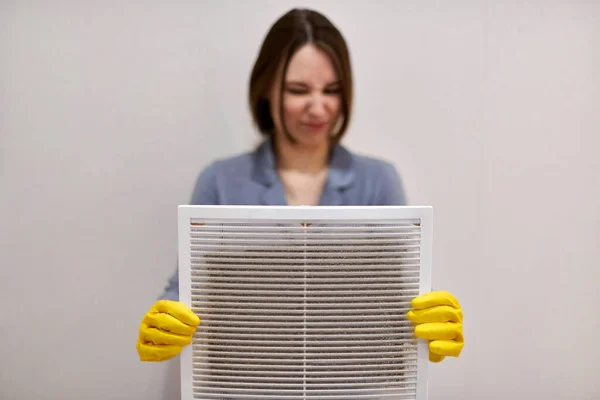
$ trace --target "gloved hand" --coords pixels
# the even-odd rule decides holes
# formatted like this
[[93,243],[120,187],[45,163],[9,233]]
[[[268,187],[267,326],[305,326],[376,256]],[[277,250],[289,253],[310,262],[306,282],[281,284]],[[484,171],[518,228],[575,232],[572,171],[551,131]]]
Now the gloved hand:
[[200,320],[184,303],[168,300],[158,300],[146,314],[143,319],[140,326],[138,339],[136,347],[141,361],[164,361],[173,358],[181,352],[184,346],[191,344],[193,335],[196,331],[196,327],[200,324]]
[[464,338],[462,328],[463,314],[458,301],[449,293],[445,291],[437,291],[424,294],[413,299],[411,303],[412,309],[407,314],[407,318],[415,324],[415,335],[419,338],[429,341],[429,360],[432,362],[440,362],[447,356],[458,357],[464,345]]

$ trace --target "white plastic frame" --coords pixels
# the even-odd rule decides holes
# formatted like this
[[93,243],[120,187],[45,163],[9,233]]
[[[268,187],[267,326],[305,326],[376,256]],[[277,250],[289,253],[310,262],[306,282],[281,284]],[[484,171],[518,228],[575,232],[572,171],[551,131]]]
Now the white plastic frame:
[[[433,237],[433,209],[429,206],[225,206],[203,205],[183,205],[178,207],[178,243],[179,281],[179,301],[191,308],[191,289],[190,276],[191,272],[190,241],[190,222],[196,219],[207,222],[229,220],[237,222],[284,222],[313,223],[339,221],[346,223],[360,223],[364,222],[420,220],[421,227],[420,284],[419,293],[423,294],[431,291],[431,280]],[[417,394],[415,400],[428,400],[428,343],[419,339],[418,350]],[[194,400],[192,376],[192,347],[187,345],[180,354],[181,376],[181,400]]]

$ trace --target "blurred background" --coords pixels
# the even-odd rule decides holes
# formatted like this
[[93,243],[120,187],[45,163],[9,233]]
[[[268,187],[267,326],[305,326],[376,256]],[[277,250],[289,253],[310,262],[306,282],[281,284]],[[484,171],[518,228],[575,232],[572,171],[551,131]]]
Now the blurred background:
[[175,400],[179,395],[179,359],[160,364],[140,363],[135,348],[138,324],[175,270],[177,245],[177,205],[188,203],[197,174],[214,159],[252,150],[259,139],[252,126],[246,102],[248,77],[262,39],[273,22],[291,7],[311,7],[328,15],[349,41],[356,82],[355,115],[345,143],[351,150],[393,161],[401,174],[410,204],[435,207],[434,287],[453,292],[461,301],[465,315],[466,345],[461,357],[430,366],[430,400],[599,399],[600,212],[600,2],[579,0],[331,1],[77,1],[3,0],[0,4],[0,303],[4,307],[0,324],[0,399]]

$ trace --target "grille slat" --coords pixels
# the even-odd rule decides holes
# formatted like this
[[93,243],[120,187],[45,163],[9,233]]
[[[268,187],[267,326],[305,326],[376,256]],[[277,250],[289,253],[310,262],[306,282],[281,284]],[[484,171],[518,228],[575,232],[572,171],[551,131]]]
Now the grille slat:
[[[194,385],[194,395],[202,396],[198,398],[206,398],[211,395],[216,396],[210,398],[234,398],[237,394],[238,398],[261,400],[265,398],[292,399],[329,399],[333,400],[364,399],[378,399],[385,396],[397,399],[415,399],[414,394],[415,388],[411,386],[405,387],[401,386],[383,389],[379,388],[364,389],[351,392],[347,389],[332,389],[325,391],[317,391],[313,389],[302,389],[294,390],[270,387],[269,391],[244,388],[230,388],[225,392],[216,388],[203,387],[199,385]],[[276,392],[276,395],[271,394]]]
[[414,244],[399,245],[394,241],[388,241],[390,244],[381,243],[381,241],[371,240],[360,244],[360,250],[356,250],[357,243],[353,241],[349,245],[347,240],[341,241],[334,243],[323,243],[319,241],[311,244],[305,243],[294,245],[280,245],[275,249],[264,245],[264,242],[246,242],[241,243],[234,241],[225,241],[221,239],[205,243],[199,240],[192,240],[190,248],[191,251],[222,251],[255,252],[266,251],[277,254],[276,253],[300,251],[316,254],[330,251],[335,252],[347,251],[351,253],[355,252],[380,251],[384,249],[388,251],[419,252],[418,238],[413,240]]
[[[374,302],[387,301],[394,301],[407,304],[415,296],[389,295],[382,295],[376,296],[369,294],[353,296],[354,293],[348,293],[345,295],[327,296],[315,298],[316,299],[323,303],[337,303],[351,300],[359,298],[362,302],[370,301]],[[305,304],[302,301],[294,296],[282,297],[277,292],[271,296],[258,295],[253,293],[245,293],[238,295],[220,295],[217,301],[234,301],[240,303],[251,299],[256,302],[261,301],[265,301],[269,302],[276,301],[286,302],[290,304],[299,305]],[[193,295],[192,300],[206,304],[210,304],[213,299],[206,299],[199,295]]]
[[[395,260],[382,260],[374,259],[366,263],[360,260],[348,260],[330,263],[323,263],[318,265],[303,264],[303,272],[309,273],[316,272],[324,272],[328,273],[355,270],[362,270],[363,273],[371,269],[375,271],[384,271],[388,272],[394,268],[398,268],[398,265],[390,264]],[[285,264],[277,263],[272,260],[267,264],[247,264],[242,262],[238,263],[225,263],[221,262],[217,263],[206,264],[202,258],[191,259],[192,266],[196,269],[203,268],[202,274],[208,271],[243,271],[247,270],[269,272],[267,271],[287,270],[289,274],[298,273],[298,264]],[[403,270],[398,271],[399,276],[415,274],[419,272],[420,265],[416,259],[410,262],[402,263]],[[325,271],[319,267],[326,266],[331,268]]]
[[[342,380],[355,377],[374,376],[385,376],[402,371],[402,368],[391,369],[382,369],[379,365],[377,370],[359,370],[341,371],[319,370],[303,372],[304,375],[313,376],[320,380],[335,379]],[[215,368],[213,364],[206,364],[205,368],[194,366],[193,371],[198,373],[198,376],[207,376],[216,375],[247,377],[263,376],[265,370],[258,370],[236,369],[231,368],[227,369],[223,369]],[[288,370],[278,371],[268,370],[269,374],[274,377],[291,377],[297,379],[302,379],[298,376],[298,372],[302,372],[302,369]],[[407,372],[403,376],[403,381],[409,382],[416,381],[416,373],[409,376]]]
[[[336,373],[340,374],[362,372],[378,372],[382,373],[389,370],[397,371],[402,369],[404,377],[416,376],[416,371],[406,371],[407,365],[412,365],[414,362],[406,362],[409,360],[395,358],[391,359],[379,358],[376,360],[367,360],[372,363],[363,363],[359,365],[345,365],[337,364],[333,372],[329,371],[332,365],[312,365],[312,370],[303,372],[306,374],[319,374]],[[269,362],[258,363],[253,360],[241,358],[242,363],[229,363],[224,360],[219,360],[201,361],[203,357],[198,357],[198,360],[193,362],[194,369],[199,370],[206,370],[217,371],[222,368],[228,370],[242,370],[250,368],[257,373],[268,371],[273,373],[293,371],[293,374],[303,370],[304,364],[295,365],[294,363],[278,364],[269,363]],[[416,356],[416,353],[410,355]]]
[[[265,328],[257,327],[213,327],[209,326],[202,329],[201,332],[203,332],[215,334],[239,332],[247,332],[250,334],[257,334],[266,335],[273,332],[280,333],[291,333],[298,332],[298,328],[287,328],[269,327]],[[371,332],[390,332],[390,328],[385,327],[357,327],[347,326],[340,328],[310,328],[305,329],[307,335],[328,334],[332,333],[336,334],[340,334],[340,331],[348,333],[346,334],[358,335]],[[405,334],[397,334],[401,337],[412,338],[412,333],[407,333]]]
[[[305,364],[303,360],[287,360],[283,364],[280,358],[276,357],[268,358],[245,357],[228,354],[217,358],[207,354],[194,354],[194,362],[210,361],[212,365],[256,365],[258,364],[273,367],[281,368],[286,366],[291,367],[301,367],[305,368]],[[311,369],[326,368],[331,368],[332,365],[339,369],[346,367],[349,368],[357,368],[355,364],[366,365],[376,364],[378,361],[382,367],[395,363],[403,366],[416,365],[415,359],[411,358],[385,357],[381,357],[348,358],[343,360],[325,360],[320,364],[315,360],[311,365]],[[416,353],[405,352],[406,356],[411,355],[417,357]]]
[[[300,256],[296,258],[272,257],[249,257],[241,256],[237,257],[227,256],[201,256],[202,252],[194,252],[192,255],[192,262],[203,261],[207,263],[214,263],[217,265],[224,265],[231,266],[238,265],[239,260],[243,260],[245,264],[255,263],[262,264],[281,264],[286,265],[288,269],[290,265],[299,266],[306,265],[321,266],[346,264],[346,263],[363,265],[364,266],[370,266],[372,262],[387,263],[391,263],[398,260],[401,257],[382,257],[375,254],[369,254],[361,256],[357,259],[346,257],[341,257],[321,258]],[[402,259],[413,262],[416,267],[418,267],[417,263],[419,259],[415,257],[411,258],[407,257]],[[367,264],[366,259],[369,259]]]
[[[274,315],[251,315],[241,314],[243,315],[230,314],[226,316],[222,314],[212,315],[209,313],[205,313],[204,316],[203,323],[210,322],[217,323],[230,321],[235,322],[249,322],[251,323],[255,321],[271,321],[275,320],[280,321],[298,321],[298,315],[272,316]],[[319,321],[354,322],[356,318],[360,318],[363,322],[372,321],[378,322],[383,320],[388,321],[395,321],[404,322],[404,316],[389,313],[391,314],[379,315],[358,315],[327,316],[319,315],[312,316],[307,315],[303,318],[308,321]]]

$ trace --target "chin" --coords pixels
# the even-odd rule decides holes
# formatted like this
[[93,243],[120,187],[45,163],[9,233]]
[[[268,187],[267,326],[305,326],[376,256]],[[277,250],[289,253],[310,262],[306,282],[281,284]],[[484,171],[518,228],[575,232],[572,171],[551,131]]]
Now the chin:
[[298,144],[304,147],[311,148],[321,148],[329,145],[329,136],[328,132],[318,133],[318,134],[312,132],[308,133],[305,133],[293,136]]

